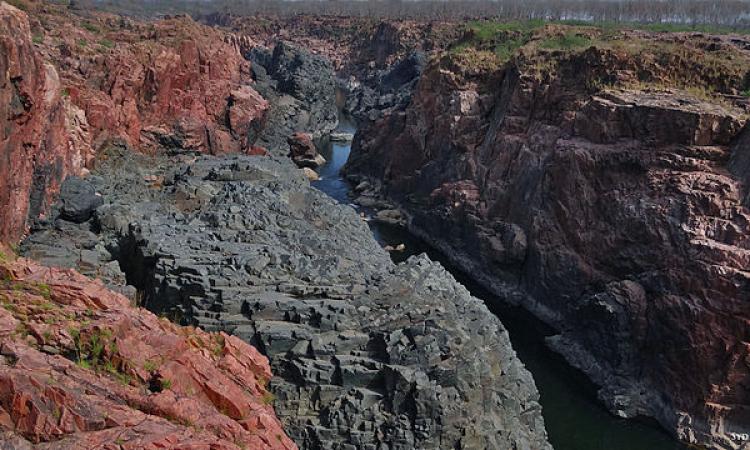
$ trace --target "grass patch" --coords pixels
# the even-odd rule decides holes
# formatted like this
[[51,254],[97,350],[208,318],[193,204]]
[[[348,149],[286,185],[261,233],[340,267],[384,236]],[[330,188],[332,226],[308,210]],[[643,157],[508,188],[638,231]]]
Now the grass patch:
[[111,49],[115,47],[115,43],[112,41],[107,39],[103,39],[99,41],[99,45],[107,49]]
[[148,360],[144,362],[143,366],[144,370],[145,370],[149,372],[154,372],[158,367],[158,365],[156,361],[150,360]]
[[271,405],[276,399],[275,395],[272,393],[267,391],[263,394],[262,399],[262,403],[266,405]]
[[90,32],[95,33],[99,33],[100,31],[99,27],[89,22],[87,22],[82,25],[84,29],[85,29]]
[[35,34],[32,38],[32,42],[35,44],[39,44],[43,43],[44,39],[44,36],[40,34]]
[[569,32],[562,35],[547,38],[541,41],[540,47],[551,50],[571,50],[590,46],[592,44],[592,40],[588,37],[579,35],[573,32]]
[[21,10],[28,12],[30,8],[29,9],[29,4],[24,0],[6,0],[9,4]]
[[544,21],[538,20],[503,22],[483,21],[471,21],[466,28],[466,38],[450,49],[452,54],[463,54],[468,48],[474,48],[480,52],[492,52],[498,59],[497,63],[504,63],[511,59],[521,47],[528,43],[535,31],[544,25]]
[[741,95],[745,97],[750,98],[750,88],[747,89],[741,92]]
[[88,46],[88,41],[85,39],[80,39],[77,43],[80,48],[84,48]]

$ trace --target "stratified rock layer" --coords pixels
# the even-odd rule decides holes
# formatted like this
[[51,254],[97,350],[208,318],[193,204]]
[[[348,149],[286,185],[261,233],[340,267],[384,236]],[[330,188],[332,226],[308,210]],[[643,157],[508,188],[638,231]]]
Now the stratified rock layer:
[[[396,267],[355,212],[314,189],[288,159],[278,161],[265,157],[183,158],[183,164],[169,161],[141,166],[127,156],[110,156],[91,178],[106,200],[89,226],[56,222],[56,229],[36,234],[24,244],[24,251],[45,261],[45,254],[54,255],[59,242],[83,235],[79,244],[118,258],[130,281],[139,288],[149,309],[208,330],[222,330],[253,344],[270,358],[275,377],[271,382],[275,409],[290,436],[304,449],[329,449],[548,448],[535,383],[514,354],[504,328],[479,300],[470,296],[443,268],[421,256]],[[163,177],[162,189],[151,188],[142,180]],[[100,236],[71,231],[76,227],[101,229]],[[87,243],[92,237],[105,244],[107,250]],[[124,165],[134,169],[124,177],[118,167]]]
[[[512,302],[521,303],[561,331],[550,343],[602,387],[599,395],[616,414],[627,417],[651,415],[685,441],[731,450],[745,445],[735,437],[750,430],[750,213],[747,207],[748,153],[747,136],[737,140],[745,122],[742,112],[723,103],[711,103],[674,90],[599,90],[596,83],[630,85],[639,80],[703,81],[730,90],[742,84],[742,70],[732,66],[739,77],[702,66],[700,59],[689,62],[669,53],[660,60],[674,62],[674,68],[652,63],[655,57],[645,50],[636,58],[624,52],[591,48],[580,52],[548,54],[523,66],[523,60],[485,72],[465,68],[448,58],[431,66],[423,75],[407,108],[381,111],[358,133],[347,169],[357,183],[365,177],[411,214],[411,228],[442,249],[476,278]],[[644,43],[643,49],[660,48],[658,43]],[[680,64],[695,64],[680,73]],[[734,51],[737,64],[746,64]]]
[[290,450],[298,448],[285,434],[271,407],[266,384],[271,376],[268,360],[252,347],[239,339],[222,333],[209,333],[190,327],[180,327],[145,310],[133,307],[128,299],[71,270],[50,269],[24,259],[12,260],[4,251],[0,264],[0,376],[0,447],[17,449],[189,449],[208,448],[217,450],[264,449]]

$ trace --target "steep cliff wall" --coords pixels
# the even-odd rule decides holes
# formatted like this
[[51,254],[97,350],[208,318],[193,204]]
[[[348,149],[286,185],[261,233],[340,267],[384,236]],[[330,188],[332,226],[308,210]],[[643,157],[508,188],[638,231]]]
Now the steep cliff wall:
[[33,43],[28,19],[25,13],[4,2],[0,2],[0,206],[0,242],[17,239],[24,231],[28,217],[36,217],[46,209],[52,194],[66,175],[80,171],[91,157],[90,138],[86,118],[78,108],[62,95],[61,83],[56,69],[40,56]]
[[572,50],[543,50],[551,38],[527,44],[508,64],[499,64],[495,55],[470,50],[435,61],[422,77],[407,108],[392,110],[361,128],[346,170],[356,182],[368,177],[411,215],[411,228],[454,257],[468,272],[512,302],[521,303],[561,331],[550,344],[601,386],[600,396],[616,415],[652,415],[682,440],[730,450],[744,445],[731,433],[747,433],[750,420],[750,211],[742,201],[746,195],[748,137],[738,138],[747,118],[745,111],[695,86],[711,86],[719,92],[734,93],[743,89],[749,67],[747,53],[723,38],[665,36],[658,38],[630,35],[621,41],[597,43]]

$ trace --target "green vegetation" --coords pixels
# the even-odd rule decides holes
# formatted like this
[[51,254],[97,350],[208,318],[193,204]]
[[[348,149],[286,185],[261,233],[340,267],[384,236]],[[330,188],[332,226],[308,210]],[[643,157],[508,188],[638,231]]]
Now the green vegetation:
[[172,380],[164,378],[160,380],[161,391],[162,390],[167,390],[171,389],[172,385],[173,385]]
[[88,43],[86,39],[80,39],[77,43],[79,47],[84,48],[88,46]]
[[99,27],[91,23],[87,22],[82,25],[84,29],[85,29],[93,33],[99,33],[100,31]]
[[152,360],[148,360],[144,362],[143,366],[144,370],[148,371],[149,372],[154,372],[158,367],[157,362]]
[[70,93],[69,89],[67,88],[63,88],[61,94],[62,97],[69,97]]
[[24,0],[7,0],[7,3],[21,10],[29,12],[29,7],[28,3]]
[[542,20],[530,20],[528,21],[494,22],[495,21],[473,21],[469,23],[467,28],[472,32],[476,39],[482,41],[486,41],[497,38],[500,34],[511,32],[531,32],[547,24]]
[[262,401],[262,403],[266,405],[272,405],[276,398],[275,395],[268,391],[263,394]]
[[741,94],[742,96],[750,98],[750,88],[747,89],[741,92]]
[[40,34],[34,34],[32,38],[32,42],[35,44],[39,44],[43,43],[44,39],[44,36]]
[[114,48],[115,47],[115,43],[112,41],[107,39],[103,39],[99,41],[99,45],[105,48],[110,49]]
[[[45,283],[38,283],[36,286],[37,293],[42,296],[45,300],[49,301],[51,298],[51,289],[49,285]],[[47,308],[44,309],[51,309],[51,307]]]
[[592,40],[588,37],[576,34],[577,33],[569,32],[563,35],[550,37],[541,41],[540,46],[542,48],[556,50],[570,50],[578,48],[588,47],[592,44]]
[[474,21],[467,24],[467,39],[451,49],[453,54],[463,53],[468,48],[474,48],[480,51],[491,52],[497,57],[500,63],[508,61],[521,47],[528,43],[536,29],[544,25],[543,21],[508,22]]
[[128,363],[120,361],[118,365],[112,358],[118,354],[117,345],[113,338],[110,330],[97,329],[83,335],[77,328],[69,328],[68,330],[74,341],[77,360],[76,362],[80,367],[110,374],[116,378],[122,385],[128,385],[132,383],[132,378],[128,372]]

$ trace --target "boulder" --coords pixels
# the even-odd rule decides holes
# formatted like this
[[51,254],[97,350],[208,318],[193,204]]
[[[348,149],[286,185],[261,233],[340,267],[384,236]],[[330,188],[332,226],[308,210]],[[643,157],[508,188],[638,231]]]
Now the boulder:
[[317,150],[310,134],[298,132],[288,138],[289,150],[289,156],[298,167],[316,168],[326,163],[325,158],[319,154]]
[[81,223],[90,219],[97,208],[103,204],[103,198],[97,194],[95,188],[87,180],[75,176],[66,178],[61,187],[60,192],[60,217],[66,220],[77,223]]

